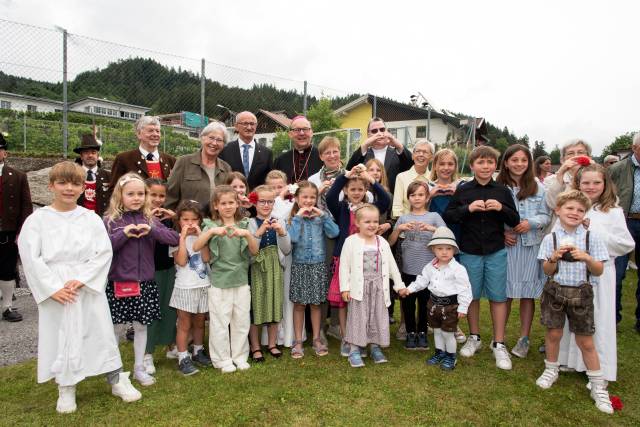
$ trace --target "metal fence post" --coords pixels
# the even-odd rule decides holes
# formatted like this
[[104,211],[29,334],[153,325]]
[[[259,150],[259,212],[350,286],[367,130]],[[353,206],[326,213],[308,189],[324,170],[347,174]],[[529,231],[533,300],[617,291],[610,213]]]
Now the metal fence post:
[[372,117],[377,117],[377,98],[374,94],[373,96],[372,114]]
[[23,115],[23,151],[26,152],[27,150],[27,130],[26,111]]
[[305,79],[304,83],[303,102],[303,115],[306,116],[307,112],[308,103],[307,96],[307,82]]
[[205,60],[206,59],[202,58],[201,63],[201,91],[200,95],[201,107],[201,126],[203,129],[206,125],[205,116]]
[[67,29],[62,29],[63,35],[63,121],[62,125],[63,135],[63,157],[67,159],[68,141],[68,115],[67,72]]

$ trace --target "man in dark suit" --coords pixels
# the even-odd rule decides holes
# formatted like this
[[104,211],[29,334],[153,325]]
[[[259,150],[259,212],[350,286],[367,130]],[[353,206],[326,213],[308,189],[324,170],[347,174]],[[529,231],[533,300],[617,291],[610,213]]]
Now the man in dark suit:
[[0,133],[0,291],[2,295],[2,301],[1,310],[3,319],[10,322],[17,322],[22,320],[22,316],[12,306],[13,293],[18,279],[17,270],[17,264],[18,248],[15,240],[25,220],[32,212],[32,205],[29,187],[26,174],[10,167],[5,164],[8,146],[4,136]]
[[274,169],[283,171],[287,176],[290,183],[294,183],[304,180],[308,180],[309,177],[319,171],[323,165],[318,152],[317,148],[313,146],[311,142],[313,134],[310,122],[303,116],[295,116],[290,124],[289,136],[293,143],[293,149],[284,152],[274,161]]
[[257,122],[256,116],[250,112],[245,111],[237,114],[235,122],[235,129],[238,135],[238,139],[232,141],[227,144],[222,151],[219,158],[225,161],[231,166],[232,170],[243,174],[247,179],[250,190],[264,183],[266,176],[272,167],[272,153],[270,149],[257,143],[254,138],[256,130]]
[[358,164],[365,163],[372,158],[376,158],[383,163],[387,175],[390,191],[394,192],[396,177],[398,174],[407,170],[413,165],[412,155],[410,151],[405,147],[388,131],[384,122],[381,118],[375,117],[370,120],[367,129],[367,139],[361,144],[360,148],[353,153],[345,169],[349,170]]
[[172,155],[158,152],[158,147],[160,143],[161,129],[160,122],[158,118],[154,116],[143,116],[136,123],[136,135],[139,141],[139,147],[133,150],[119,153],[112,164],[110,189],[112,190],[121,176],[129,172],[133,172],[139,174],[143,179],[152,178],[167,180],[176,160]]
[[79,156],[75,161],[82,166],[86,173],[85,184],[85,188],[78,200],[77,204],[95,212],[100,216],[103,216],[109,205],[109,185],[111,178],[110,172],[101,167],[101,162],[99,159],[99,151],[102,144],[91,134],[82,135],[81,145],[73,149]]

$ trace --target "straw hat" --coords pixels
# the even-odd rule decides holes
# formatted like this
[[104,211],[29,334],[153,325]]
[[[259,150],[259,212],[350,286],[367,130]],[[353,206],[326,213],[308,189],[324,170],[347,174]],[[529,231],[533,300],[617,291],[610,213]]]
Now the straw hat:
[[448,227],[442,226],[437,228],[433,234],[431,239],[427,246],[429,247],[437,245],[449,245],[455,247],[455,253],[459,252],[459,249],[455,239],[455,236],[451,230]]

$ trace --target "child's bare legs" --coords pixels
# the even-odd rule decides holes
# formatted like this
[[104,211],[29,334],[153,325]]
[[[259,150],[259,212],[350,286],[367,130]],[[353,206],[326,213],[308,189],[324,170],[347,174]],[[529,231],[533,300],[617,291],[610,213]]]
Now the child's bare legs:
[[294,303],[293,319],[295,339],[296,343],[294,347],[299,350],[303,349],[302,348],[302,342],[303,328],[305,317],[305,305],[303,304]]
[[[179,352],[183,353],[187,351],[189,335],[191,328],[191,317],[191,313],[180,310],[177,310],[177,316],[178,320],[177,324],[176,343],[178,351]],[[202,337],[200,340],[200,345],[202,342]],[[195,343],[195,336],[194,341]]]
[[277,343],[278,325],[278,323],[270,323],[268,326],[268,348],[272,348],[276,347]]
[[479,335],[480,332],[479,327],[480,308],[480,304],[479,300],[473,299],[469,306],[467,318],[469,326],[469,333],[472,334]]
[[[192,336],[194,345],[204,345],[204,337],[206,313],[200,313],[198,314],[192,315]],[[188,341],[188,335],[187,338]]]
[[322,316],[321,307],[320,305],[310,305],[310,315],[312,326],[313,338],[314,340],[320,337],[321,320]]
[[593,336],[587,335],[579,335],[575,334],[575,340],[577,345],[581,351],[582,357],[587,370],[592,371],[596,371],[600,370],[600,366],[598,354],[594,345]]
[[259,328],[256,324],[251,324],[249,331],[249,337],[251,356],[253,359],[263,357],[261,350],[259,332]]
[[561,339],[563,335],[563,329],[552,329],[548,328],[545,337],[545,346],[546,360],[549,362],[556,363],[558,359],[559,349],[559,344]]
[[535,311],[535,303],[533,299],[529,298],[520,299],[520,337],[528,337],[530,333],[533,319]]
[[[508,308],[506,302],[498,302],[490,301],[490,310],[492,319],[493,327],[493,338],[495,342],[504,342],[505,328],[507,316],[507,312]],[[478,320],[479,318],[479,309],[478,311]]]
[[340,332],[342,337],[344,338],[346,334],[347,311],[347,306],[338,308],[338,313],[340,328]]

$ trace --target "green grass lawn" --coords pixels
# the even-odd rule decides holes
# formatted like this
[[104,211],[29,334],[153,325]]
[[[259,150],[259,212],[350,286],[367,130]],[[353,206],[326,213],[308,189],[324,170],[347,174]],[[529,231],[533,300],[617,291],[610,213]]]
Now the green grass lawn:
[[[353,370],[339,354],[337,341],[331,339],[331,355],[321,358],[315,357],[309,348],[301,361],[286,357],[276,360],[267,356],[267,362],[244,372],[223,375],[213,369],[203,370],[200,374],[186,378],[179,374],[173,361],[166,360],[160,348],[156,355],[158,372],[156,385],[142,389],[143,399],[128,405],[114,398],[103,377],[86,380],[77,387],[77,413],[61,416],[55,412],[57,389],[53,381],[42,385],[36,385],[36,362],[32,361],[0,369],[0,424],[5,425],[266,425],[411,425],[576,425],[640,425],[640,386],[638,380],[640,361],[640,335],[634,331],[635,274],[631,274],[625,285],[623,321],[618,334],[618,382],[610,385],[610,394],[619,395],[625,405],[623,410],[612,415],[601,414],[595,407],[585,387],[587,376],[577,373],[563,374],[551,389],[542,391],[534,383],[543,368],[543,355],[536,351],[544,335],[536,314],[532,336],[532,350],[526,360],[513,358],[513,371],[498,371],[488,345],[491,336],[487,303],[482,304],[483,348],[473,359],[459,358],[458,367],[451,373],[424,364],[427,353],[403,351],[402,343],[392,338],[392,347],[386,351],[390,363],[382,365],[367,364],[365,368]],[[508,348],[516,343],[518,327],[517,307],[512,313],[508,331]],[[131,369],[133,350],[128,342],[121,347],[126,368]]]

